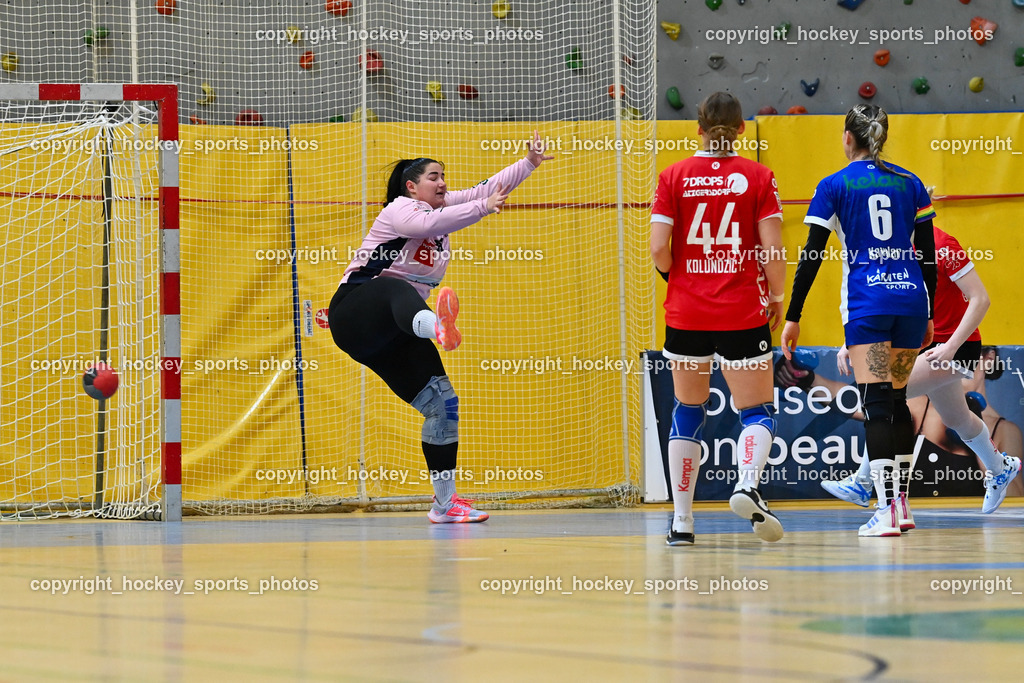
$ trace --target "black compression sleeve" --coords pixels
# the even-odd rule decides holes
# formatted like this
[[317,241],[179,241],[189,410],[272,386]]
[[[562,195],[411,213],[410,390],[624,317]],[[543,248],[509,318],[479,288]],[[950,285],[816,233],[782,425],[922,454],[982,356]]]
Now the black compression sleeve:
[[929,319],[933,319],[936,287],[937,283],[937,269],[933,225],[931,219],[915,225],[914,238],[914,246],[917,253],[929,300]]
[[807,242],[801,253],[794,280],[789,307],[786,316],[786,321],[799,322],[806,297],[821,265],[822,259],[822,253],[832,232],[821,225],[810,224]]

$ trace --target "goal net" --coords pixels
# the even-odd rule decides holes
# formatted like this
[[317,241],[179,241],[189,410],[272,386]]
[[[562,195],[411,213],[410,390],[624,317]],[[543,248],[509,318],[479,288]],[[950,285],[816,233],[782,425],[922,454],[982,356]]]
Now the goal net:
[[418,3],[125,3],[125,7],[75,1],[73,10],[25,9],[20,32],[7,35],[10,50],[34,57],[37,77],[173,82],[181,89],[181,317],[183,492],[186,508],[203,512],[262,512],[339,505],[401,504],[428,501],[431,494],[420,446],[421,416],[394,396],[378,378],[334,347],[325,312],[350,258],[381,208],[389,165],[400,158],[431,157],[444,162],[451,189],[468,188],[526,155],[525,142],[536,128],[555,156],[513,193],[504,211],[454,235],[446,283],[459,292],[464,343],[457,352],[441,355],[461,402],[458,494],[498,504],[549,498],[621,503],[635,501],[641,461],[640,352],[653,344],[654,284],[646,244],[650,197],[654,186],[654,4],[641,0],[600,3],[427,1]]
[[[163,401],[174,382],[162,377],[160,294],[162,213],[173,210],[173,195],[160,188],[173,177],[172,153],[161,152],[158,119],[162,108],[175,118],[172,86],[0,85],[0,425],[0,514],[5,519],[90,515],[117,518],[153,518],[180,515],[176,474],[164,481],[162,453],[177,426],[167,427]],[[83,391],[83,374],[103,362],[116,369],[120,385],[109,399],[95,400]],[[161,167],[171,167],[161,180]]]

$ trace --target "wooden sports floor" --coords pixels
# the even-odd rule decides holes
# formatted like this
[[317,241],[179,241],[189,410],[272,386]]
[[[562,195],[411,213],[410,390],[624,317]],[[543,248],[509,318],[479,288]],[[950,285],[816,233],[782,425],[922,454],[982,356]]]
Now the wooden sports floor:
[[787,530],[783,541],[767,545],[750,534],[748,524],[721,507],[702,507],[697,514],[697,545],[671,548],[664,544],[670,508],[662,506],[625,510],[497,512],[484,524],[434,526],[420,513],[364,513],[246,518],[189,518],[177,526],[148,522],[58,521],[0,523],[0,681],[89,680],[202,681],[676,681],[784,680],[1021,681],[1024,677],[1024,509],[1009,502],[992,516],[977,512],[981,500],[944,500],[914,510],[919,528],[899,538],[859,539],[855,531],[870,513],[851,506],[774,505]]

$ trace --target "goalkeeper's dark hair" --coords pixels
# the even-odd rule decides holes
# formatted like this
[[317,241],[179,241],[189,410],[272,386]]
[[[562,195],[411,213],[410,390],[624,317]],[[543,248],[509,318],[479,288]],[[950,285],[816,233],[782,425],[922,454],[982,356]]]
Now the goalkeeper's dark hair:
[[860,104],[848,111],[845,120],[845,130],[851,133],[856,148],[867,151],[872,160],[880,170],[907,178],[912,176],[892,169],[881,160],[881,153],[888,134],[888,118],[886,112],[876,105],[866,104]]
[[414,159],[401,159],[393,164],[387,187],[387,194],[384,206],[389,204],[399,197],[408,196],[406,181],[418,182],[431,162],[444,166],[440,162],[429,158],[422,157]]

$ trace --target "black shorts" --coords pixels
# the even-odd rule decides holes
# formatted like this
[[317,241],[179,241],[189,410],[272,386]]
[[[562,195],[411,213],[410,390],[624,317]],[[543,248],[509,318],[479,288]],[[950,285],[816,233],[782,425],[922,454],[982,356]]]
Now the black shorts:
[[[974,373],[979,367],[982,347],[981,341],[965,341],[959,348],[950,364],[949,369],[959,373],[969,379],[973,379]],[[935,342],[921,351],[923,352],[935,347],[939,342]]]
[[724,367],[729,367],[730,360],[738,368],[747,367],[752,363],[764,361],[770,362],[773,356],[770,326],[765,324],[756,328],[730,331],[705,331],[681,330],[667,326],[663,355],[670,360],[680,360],[694,363],[712,361],[717,353]]

